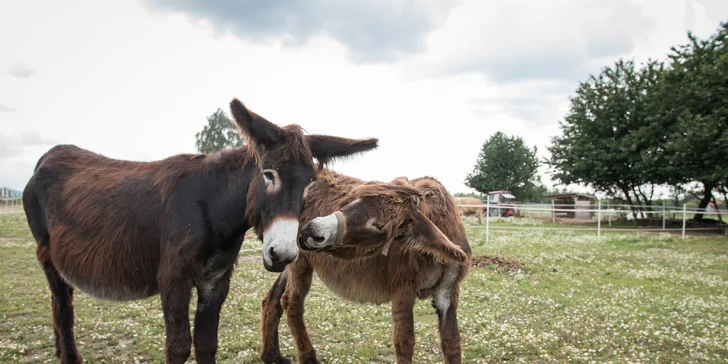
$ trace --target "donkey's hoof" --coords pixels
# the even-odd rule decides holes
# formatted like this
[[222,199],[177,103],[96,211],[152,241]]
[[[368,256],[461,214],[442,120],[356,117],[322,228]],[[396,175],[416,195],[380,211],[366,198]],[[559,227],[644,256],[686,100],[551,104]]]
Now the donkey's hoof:
[[314,356],[305,359],[300,362],[303,364],[320,364],[320,361]]
[[81,364],[83,363],[83,359],[80,355],[76,354],[77,355],[73,355],[61,356],[61,363],[64,364]]
[[279,353],[275,354],[271,354],[271,355],[264,354],[260,357],[263,362],[267,364],[290,364],[291,360],[285,357],[284,357]]

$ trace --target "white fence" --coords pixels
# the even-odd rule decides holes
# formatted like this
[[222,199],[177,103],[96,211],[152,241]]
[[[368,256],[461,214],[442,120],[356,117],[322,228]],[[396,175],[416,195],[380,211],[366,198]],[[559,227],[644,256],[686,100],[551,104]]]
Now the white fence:
[[[644,206],[636,205],[613,205],[602,208],[601,201],[597,201],[597,208],[588,208],[584,206],[559,204],[492,204],[488,201],[484,204],[459,204],[460,207],[475,207],[484,209],[484,226],[468,226],[472,228],[485,228],[487,244],[490,229],[507,230],[560,230],[583,231],[595,231],[599,239],[603,231],[636,232],[661,232],[680,231],[684,240],[688,231],[721,231],[728,234],[728,228],[724,225],[713,227],[687,227],[688,217],[697,214],[712,216],[728,217],[728,213],[721,211],[715,211],[708,209],[687,208],[686,203],[680,208],[663,205]],[[493,210],[498,211],[496,216],[500,216],[500,209],[514,209],[514,216],[529,214],[541,217],[550,216],[552,223],[556,223],[558,213],[568,212],[573,213],[593,213],[597,224],[596,228],[570,226],[566,223],[564,227],[537,227],[525,226],[521,227],[509,226],[490,226],[491,214]],[[662,228],[611,228],[613,218],[618,216],[634,219],[635,215],[649,216],[653,219],[661,218]],[[579,222],[595,222],[591,216],[587,221],[583,219],[569,218],[558,218],[562,222],[570,221]],[[667,228],[668,218],[671,222],[679,219],[681,228]],[[602,224],[605,219],[609,227],[603,228]],[[567,206],[572,208],[563,208]]]
[[6,208],[8,209],[18,207],[22,207],[22,198],[20,197],[9,198],[5,197],[0,197],[0,209]]

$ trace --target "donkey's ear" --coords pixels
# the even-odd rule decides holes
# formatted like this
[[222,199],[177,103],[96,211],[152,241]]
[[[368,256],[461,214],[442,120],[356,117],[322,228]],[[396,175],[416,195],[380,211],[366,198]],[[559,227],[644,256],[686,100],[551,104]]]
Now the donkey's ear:
[[306,135],[306,139],[309,145],[313,157],[317,159],[320,165],[324,165],[333,159],[345,157],[371,150],[378,147],[378,138],[362,139],[351,139],[333,136],[312,134],[314,135]]
[[444,234],[435,224],[418,210],[413,217],[411,224],[412,232],[408,248],[417,251],[428,253],[438,260],[446,262],[453,262],[457,264],[465,265],[469,263],[468,255],[448,238]]
[[232,114],[239,129],[243,136],[248,138],[255,144],[268,148],[272,147],[281,140],[282,129],[264,118],[250,111],[236,98],[231,101],[230,106]]
[[402,176],[394,179],[390,182],[391,184],[403,186],[411,186],[411,184],[409,180],[406,176]]

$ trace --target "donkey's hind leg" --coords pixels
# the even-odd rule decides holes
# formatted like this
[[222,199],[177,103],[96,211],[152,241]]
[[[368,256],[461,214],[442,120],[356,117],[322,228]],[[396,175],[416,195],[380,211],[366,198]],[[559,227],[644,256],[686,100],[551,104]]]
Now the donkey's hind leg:
[[260,354],[260,358],[264,363],[269,364],[273,363],[280,364],[287,364],[291,361],[284,357],[280,351],[279,340],[279,324],[283,311],[281,303],[281,298],[286,289],[287,284],[288,270],[286,269],[278,277],[269,291],[264,297],[261,303],[262,307],[261,314],[260,332],[262,343],[262,350]]
[[73,329],[74,323],[73,294],[74,288],[63,280],[50,259],[49,253],[47,245],[39,244],[37,251],[37,256],[46,276],[52,296],[52,311],[56,348],[56,356],[60,359],[62,364],[81,363],[84,361],[77,351]]
[[432,305],[436,310],[438,318],[438,328],[440,339],[440,343],[444,361],[447,364],[460,364],[462,360],[461,338],[460,336],[457,318],[457,312],[459,300],[459,269],[452,267],[448,267],[440,285],[433,294]]
[[295,262],[287,266],[288,274],[288,284],[285,292],[282,298],[282,305],[287,314],[287,324],[295,340],[298,357],[298,362],[304,364],[311,364],[320,363],[316,356],[316,353],[306,329],[304,319],[304,307],[305,299],[311,287],[313,272],[312,266],[305,259],[300,259]]

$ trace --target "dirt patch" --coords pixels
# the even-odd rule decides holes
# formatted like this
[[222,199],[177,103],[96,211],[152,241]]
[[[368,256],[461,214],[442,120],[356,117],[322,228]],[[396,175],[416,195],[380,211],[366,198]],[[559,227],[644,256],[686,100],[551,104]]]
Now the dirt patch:
[[238,257],[238,261],[241,262],[249,263],[252,262],[257,262],[262,261],[262,257],[260,256],[248,256],[242,255]]
[[20,238],[12,238],[0,237],[0,248],[15,247],[30,247],[36,243],[31,241],[26,241],[26,239]]
[[511,271],[516,271],[522,268],[520,263],[516,261],[504,259],[504,258],[492,256],[485,256],[478,256],[473,258],[471,264],[473,267],[478,268],[490,265],[494,265],[500,268],[506,268]]

